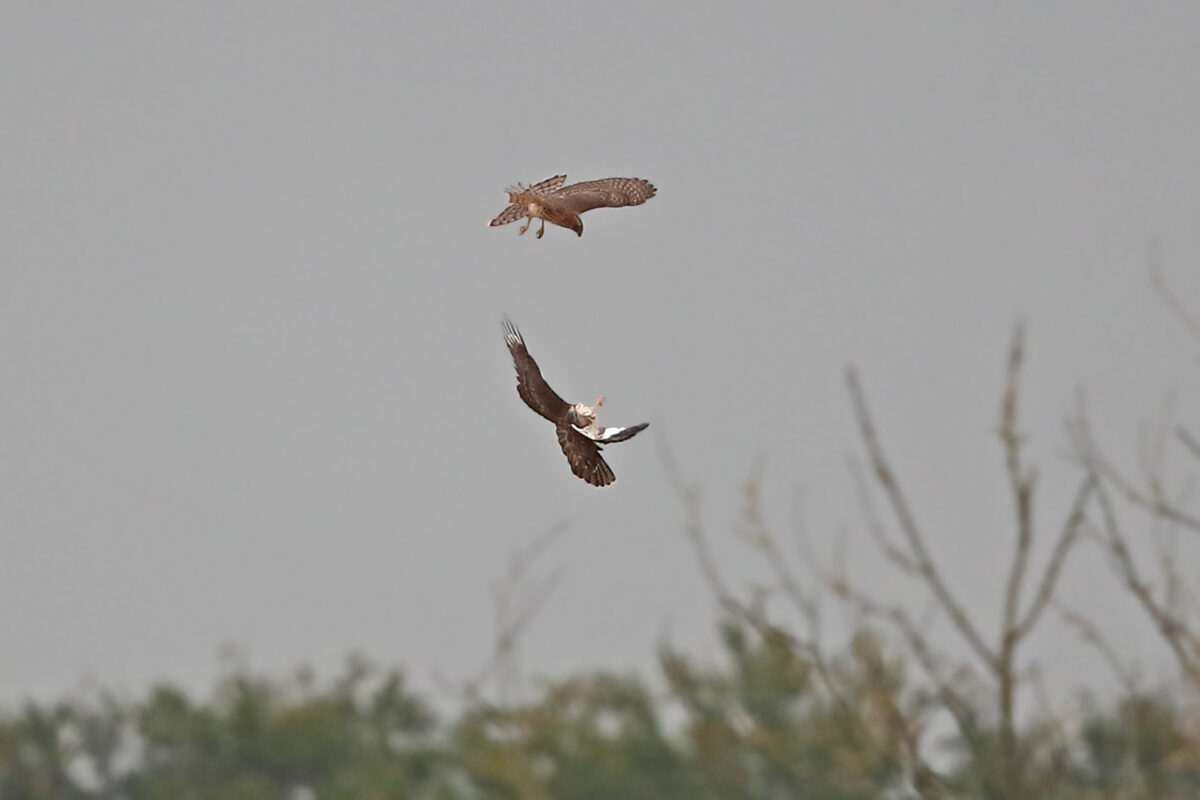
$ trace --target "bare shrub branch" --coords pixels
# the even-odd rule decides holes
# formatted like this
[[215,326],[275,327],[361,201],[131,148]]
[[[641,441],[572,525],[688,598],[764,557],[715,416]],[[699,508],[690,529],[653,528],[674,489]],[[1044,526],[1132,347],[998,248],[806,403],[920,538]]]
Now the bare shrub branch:
[[1194,337],[1200,338],[1200,313],[1187,307],[1179,298],[1175,291],[1168,286],[1157,264],[1152,264],[1150,271],[1152,285],[1172,315],[1186,327]]
[[1152,472],[1145,488],[1137,486],[1114,466],[1103,453],[1092,430],[1084,400],[1080,396],[1075,414],[1067,423],[1067,431],[1076,456],[1080,461],[1084,469],[1105,481],[1130,502],[1152,513],[1192,531],[1200,534],[1200,518],[1185,511],[1167,497],[1162,480],[1155,477],[1157,470]]
[[1082,640],[1097,651],[1111,670],[1127,695],[1132,696],[1138,692],[1137,680],[1132,670],[1124,664],[1113,644],[1086,615],[1064,604],[1056,602],[1056,607],[1062,620],[1077,632]]
[[[999,721],[999,758],[993,778],[1013,797],[1022,793],[1014,708],[1018,686],[1023,679],[1016,662],[1019,645],[1030,636],[1052,599],[1068,558],[1082,532],[1088,507],[1098,484],[1093,475],[1085,475],[1039,575],[1032,599],[1023,602],[1023,590],[1030,577],[1035,528],[1034,515],[1036,472],[1025,463],[1018,413],[1024,352],[1024,330],[1019,324],[1014,332],[1008,353],[997,431],[1000,440],[1006,479],[1014,510],[1014,546],[1005,581],[1000,635],[994,644],[987,641],[950,588],[933,559],[924,534],[886,456],[856,372],[848,372],[847,382],[859,430],[875,480],[887,499],[902,539],[900,547],[889,541],[871,504],[864,502],[868,530],[888,562],[907,574],[915,574],[927,587],[941,612],[945,613],[960,637],[994,680]],[[974,711],[955,695],[940,676],[926,636],[903,610],[881,604],[843,581],[837,592],[863,612],[891,620],[933,682],[941,702],[954,717],[969,745],[973,741]],[[864,491],[865,480],[859,480],[861,495]]]
[[867,449],[870,463],[877,480],[885,492],[900,528],[911,550],[911,558],[917,571],[933,592],[939,603],[960,633],[981,660],[993,671],[997,668],[996,655],[992,652],[946,584],[931,557],[920,528],[917,524],[904,494],[884,454],[856,371],[850,369],[846,378],[861,436]]
[[1053,598],[1054,590],[1069,551],[1078,539],[1083,527],[1087,505],[1096,488],[1096,482],[1092,476],[1086,476],[1077,493],[1067,520],[1060,533],[1053,550],[1044,570],[1042,579],[1037,592],[1024,617],[1017,627],[1017,638],[1023,638],[1032,630],[1041,614]]
[[[699,487],[685,481],[664,439],[660,436],[660,456],[670,483],[685,511],[684,529],[706,581],[721,607],[766,638],[782,639],[811,665],[827,695],[856,727],[878,755],[891,759],[895,757],[888,745],[866,721],[838,684],[833,669],[820,644],[820,613],[815,596],[804,590],[800,581],[788,565],[762,512],[760,491],[761,474],[743,487],[744,500],[741,539],[760,552],[767,561],[784,593],[804,617],[809,628],[807,637],[797,636],[767,621],[761,608],[757,604],[744,602],[729,591],[715,560],[701,521]],[[933,800],[946,796],[941,779],[920,754],[919,739],[920,726],[893,706],[885,714],[891,729],[903,746],[905,763],[900,764],[914,776],[914,785],[921,797]],[[802,547],[809,544],[802,539]]]
[[535,563],[569,527],[564,521],[552,526],[528,543],[511,553],[504,577],[494,581],[491,587],[495,630],[492,654],[475,679],[467,682],[466,694],[473,697],[479,696],[482,685],[495,678],[500,703],[508,703],[513,700],[521,682],[518,648],[520,639],[543,608],[563,575],[562,567],[557,568],[545,577],[536,577],[532,574]]
[[1105,543],[1118,574],[1125,586],[1150,618],[1172,652],[1183,675],[1195,687],[1200,689],[1200,635],[1190,629],[1183,618],[1167,604],[1155,597],[1152,585],[1143,578],[1131,552],[1127,539],[1121,529],[1109,494],[1101,487],[1098,494],[1104,527]]

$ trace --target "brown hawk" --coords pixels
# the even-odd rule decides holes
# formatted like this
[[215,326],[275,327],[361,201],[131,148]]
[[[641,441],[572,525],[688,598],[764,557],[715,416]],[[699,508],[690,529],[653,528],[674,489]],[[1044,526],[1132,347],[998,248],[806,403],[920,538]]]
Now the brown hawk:
[[543,221],[536,238],[543,237],[546,222],[570,229],[582,237],[583,225],[579,215],[586,211],[597,208],[639,205],[655,195],[656,189],[650,182],[639,178],[609,178],[563,186],[566,175],[557,175],[527,188],[520,184],[507,190],[510,205],[489,223],[490,227],[504,225],[526,216],[528,222],[518,231],[522,234],[528,230],[534,218],[539,218]]
[[602,427],[597,425],[596,412],[603,402],[603,395],[590,407],[580,403],[569,405],[546,383],[537,364],[528,351],[521,335],[506,315],[502,321],[506,344],[512,356],[517,374],[517,391],[522,400],[537,413],[555,424],[559,444],[574,474],[594,486],[603,487],[615,481],[615,475],[600,454],[603,445],[628,440],[649,426],[647,422],[627,427]]

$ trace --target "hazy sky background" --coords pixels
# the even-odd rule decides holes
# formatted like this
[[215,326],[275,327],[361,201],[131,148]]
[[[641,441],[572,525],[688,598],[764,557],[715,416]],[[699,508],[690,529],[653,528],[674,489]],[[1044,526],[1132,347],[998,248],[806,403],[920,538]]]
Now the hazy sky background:
[[[714,604],[694,565],[658,451],[664,442],[705,491],[706,523],[738,588],[767,575],[730,535],[742,482],[763,459],[768,505],[782,530],[801,491],[809,532],[828,555],[848,536],[849,564],[886,599],[921,601],[922,593],[878,564],[863,534],[846,459],[860,450],[841,376],[849,363],[860,367],[890,453],[951,582],[992,633],[1013,527],[994,430],[1005,351],[1016,319],[1028,322],[1029,353],[1023,423],[1043,476],[1039,533],[1057,531],[1077,476],[1065,459],[1062,421],[1082,388],[1111,451],[1132,466],[1138,429],[1172,397],[1181,419],[1200,425],[1200,347],[1164,309],[1148,282],[1152,257],[1185,300],[1200,306],[1200,5],[1193,3],[859,3],[698,5],[687,3],[214,3],[6,3],[0,17],[0,704],[98,683],[136,692],[158,678],[208,688],[224,642],[244,648],[256,670],[335,669],[349,650],[407,665],[419,687],[472,677],[489,656],[492,617],[489,587],[515,549],[561,519],[571,523],[542,566],[565,577],[522,645],[526,672],[549,675],[590,666],[647,668],[664,639],[712,658]],[[652,423],[646,434],[606,451],[619,481],[600,491],[571,476],[549,426],[520,403],[498,322],[509,312],[554,387],[572,402],[606,394],[602,424]],[[485,223],[505,206],[504,186],[562,172],[573,182],[614,175],[650,178],[660,194],[641,208],[588,213],[584,237],[551,227],[542,241]],[[1157,639],[1091,550],[1070,565],[1062,594],[1155,664]],[[1059,684],[1106,686],[1106,669],[1056,621],[1047,622],[1032,651]]]

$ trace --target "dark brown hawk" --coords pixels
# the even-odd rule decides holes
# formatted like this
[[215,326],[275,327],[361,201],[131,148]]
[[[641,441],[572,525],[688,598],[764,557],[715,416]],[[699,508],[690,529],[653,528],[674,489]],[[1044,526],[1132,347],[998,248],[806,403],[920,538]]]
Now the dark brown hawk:
[[503,327],[506,344],[512,356],[517,374],[517,392],[524,402],[537,413],[555,424],[559,444],[574,474],[594,486],[603,487],[615,481],[614,473],[601,456],[602,445],[628,440],[649,426],[647,422],[627,427],[602,427],[597,425],[596,411],[604,401],[602,395],[592,407],[579,403],[569,405],[546,383],[537,364],[528,351],[520,333],[508,318],[503,317]]
[[507,190],[510,205],[488,224],[498,226],[513,222],[523,217],[528,218],[526,224],[519,229],[521,234],[526,233],[534,218],[541,218],[542,224],[537,233],[537,239],[543,236],[546,222],[570,229],[582,236],[583,225],[579,215],[586,211],[597,208],[639,205],[655,195],[657,189],[648,181],[637,178],[609,178],[563,186],[566,175],[557,175],[527,188],[520,184]]

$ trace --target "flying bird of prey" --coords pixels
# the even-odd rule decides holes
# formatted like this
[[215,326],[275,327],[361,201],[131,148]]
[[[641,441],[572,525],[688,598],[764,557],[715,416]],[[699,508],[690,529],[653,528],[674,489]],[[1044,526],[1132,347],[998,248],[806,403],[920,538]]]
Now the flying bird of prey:
[[520,184],[507,189],[510,205],[488,224],[492,226],[505,225],[526,216],[526,224],[520,228],[520,234],[525,234],[535,217],[543,221],[537,233],[539,239],[543,236],[546,222],[570,229],[582,237],[583,225],[579,215],[586,211],[597,208],[639,205],[655,195],[656,189],[650,182],[639,178],[608,178],[563,186],[566,175],[557,175],[527,188]]
[[512,356],[517,374],[517,391],[522,400],[537,413],[555,424],[559,444],[574,474],[594,486],[603,487],[615,481],[615,476],[600,454],[603,445],[627,440],[646,428],[648,423],[625,427],[602,427],[597,424],[597,410],[603,402],[603,396],[599,397],[593,407],[578,403],[571,405],[562,399],[545,381],[537,364],[528,351],[522,336],[506,315],[503,319],[505,342]]

